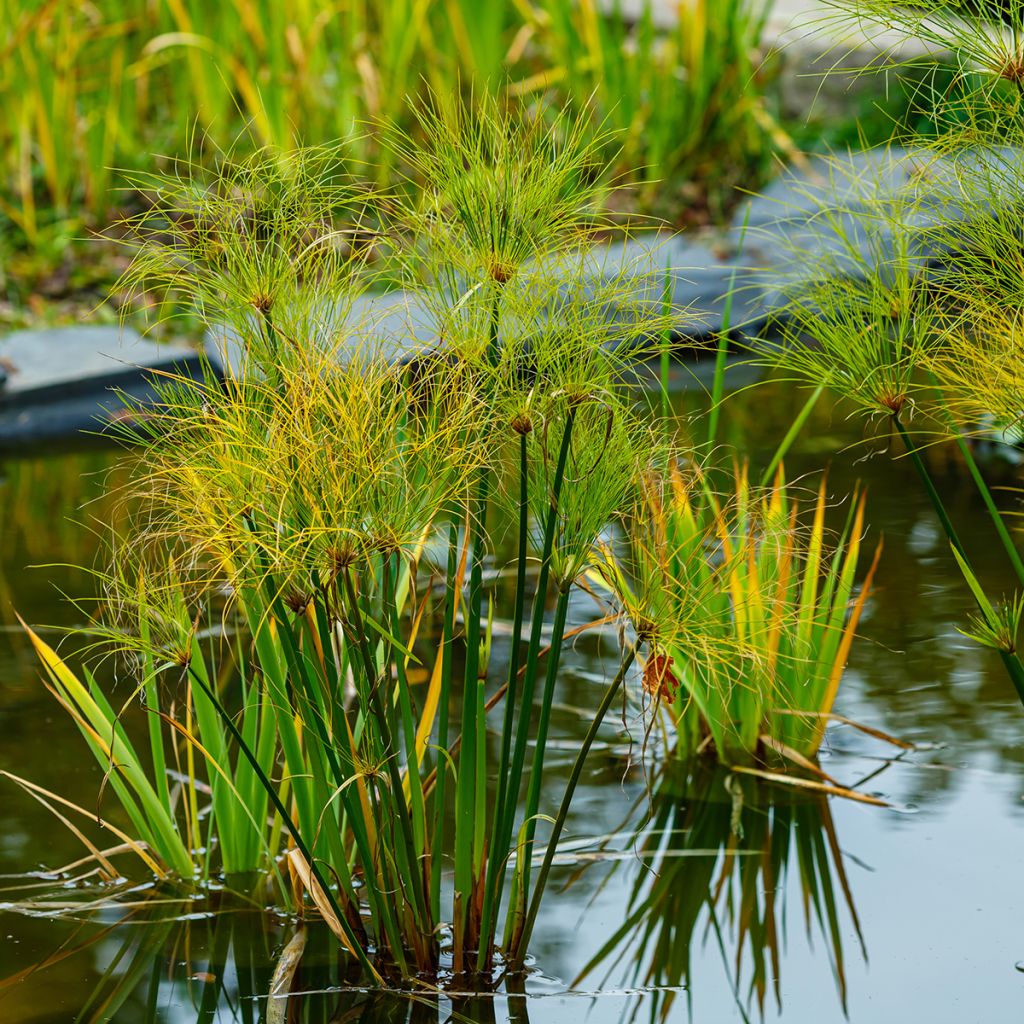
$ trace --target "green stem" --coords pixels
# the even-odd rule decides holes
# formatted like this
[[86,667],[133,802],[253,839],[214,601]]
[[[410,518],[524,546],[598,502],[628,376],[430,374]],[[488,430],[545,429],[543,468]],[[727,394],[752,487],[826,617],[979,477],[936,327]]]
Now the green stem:
[[935,385],[947,425],[962,455],[978,491],[984,503],[1020,584],[1024,587],[1024,563],[1011,537],[1000,512],[973,456],[970,447],[962,435],[944,402],[936,381],[932,376],[932,381]]
[[[418,859],[425,851],[426,825],[423,798],[422,777],[416,754],[416,726],[404,655],[400,650],[391,649],[390,658],[395,665],[398,699],[406,752],[406,779],[408,783],[415,845],[414,849]],[[398,637],[400,624],[395,581],[397,574],[391,572],[392,558],[397,563],[400,556],[386,556],[384,593],[387,604],[387,627],[393,637]],[[431,921],[424,933],[432,934],[433,926]]]
[[150,652],[150,639],[149,622],[145,614],[139,614],[139,633],[142,644],[143,655],[142,662],[144,684],[143,689],[149,734],[149,738],[153,761],[155,787],[161,803],[168,815],[174,817],[169,791],[165,751],[163,739],[163,721],[160,714],[160,702],[153,656]]
[[1024,666],[1022,666],[1019,656],[1014,653],[1000,650],[999,653],[1005,668],[1011,679],[1020,701],[1024,706]]
[[[474,887],[483,863],[486,829],[486,785],[484,680],[480,679],[479,658],[480,654],[482,603],[482,581],[489,498],[490,468],[484,465],[478,475],[466,631],[466,652],[461,730],[462,740],[456,784],[455,887],[453,915],[453,965],[456,972],[464,970],[466,948],[477,940],[479,924],[475,914]],[[486,354],[488,366],[497,366],[500,350],[501,285],[496,282],[490,318]]]
[[273,785],[232,719],[210,686],[189,665],[188,672],[192,679],[205,693],[232,737],[258,777],[298,849],[303,856],[312,874],[329,904],[360,964],[378,984],[383,984],[382,979],[371,963],[361,946],[359,938],[352,929],[305,841],[293,822],[288,810],[280,799]]
[[810,395],[800,412],[794,420],[761,477],[760,482],[761,487],[768,486],[776,470],[786,455],[805,424],[825,388],[824,384],[819,384]]
[[982,476],[968,444],[957,431],[955,439],[991,518],[1020,584],[1024,587],[1024,563],[1012,539],[989,489]]
[[463,971],[467,946],[475,943],[477,922],[473,910],[473,889],[482,851],[482,832],[485,822],[478,819],[478,809],[485,801],[486,778],[479,778],[479,747],[483,722],[483,682],[480,678],[480,657],[484,547],[490,478],[489,467],[483,467],[478,475],[467,618],[461,730],[462,741],[456,785],[455,836],[454,970]]
[[[513,970],[522,967],[558,844],[586,759],[604,720],[636,656],[636,648],[632,646],[623,658],[615,677],[606,690],[585,736],[568,780],[546,849],[545,856],[538,873],[528,911],[511,953],[510,966]],[[530,854],[527,848],[524,856],[528,858]]]
[[557,525],[557,513],[567,464],[576,409],[570,408],[567,416],[560,447],[544,529],[540,567],[533,604],[530,635],[520,701],[520,709],[507,786],[507,798],[503,809],[504,819],[491,853],[498,861],[493,897],[496,901],[503,888],[509,850],[512,839],[528,742],[542,637],[547,590]]
[[[969,571],[974,574],[968,555],[949,517],[941,498],[921,457],[919,450],[895,413],[892,420],[905,445],[937,515],[950,542],[958,551]],[[1017,654],[1005,651],[999,651],[1001,659],[1020,700],[1024,705],[1024,668]],[[987,614],[984,606],[975,598],[977,604],[983,615]]]
[[375,669],[350,568],[346,567],[343,574],[350,614],[354,628],[354,638],[364,663],[373,715],[380,731],[392,797],[391,802],[397,816],[404,844],[409,878],[402,880],[411,891],[411,903],[415,917],[421,922],[427,920],[426,896],[423,890],[423,876],[419,868],[409,811],[405,801],[403,785],[397,762],[398,750],[391,730],[389,717],[380,693],[381,681]]
[[539,808],[543,766],[554,690],[558,669],[571,588],[564,585],[560,590],[556,606],[551,641],[534,750],[524,815],[525,838],[521,846],[525,852],[516,864],[515,900],[513,908],[514,920],[512,927],[513,948],[517,948],[524,923],[525,904],[528,897],[532,858],[530,853],[536,829],[536,818]]
[[495,283],[496,290],[492,305],[488,339],[487,356],[489,365],[493,367],[497,365],[500,351],[500,320],[502,284]]
[[670,402],[669,385],[671,358],[671,332],[668,322],[672,307],[672,287],[671,266],[666,262],[662,299],[662,310],[666,322],[663,330],[660,357],[661,417],[665,440],[669,440],[671,406]]
[[709,448],[713,447],[717,438],[720,405],[724,394],[724,372],[727,364],[728,346],[728,334],[724,330],[719,334],[708,420],[708,442]]
[[[727,362],[729,334],[732,327],[732,311],[738,267],[734,267],[731,274],[723,311],[722,327],[719,333],[709,415],[708,434],[708,447],[712,449],[717,439],[719,412],[724,392],[724,374]],[[737,257],[742,250],[748,225],[750,208],[749,204],[740,230],[737,251]]]
[[278,338],[278,333],[274,324],[270,307],[260,311],[264,335],[268,350],[268,365],[260,368],[267,372],[269,378],[275,386],[279,385],[281,380],[280,367],[280,348]]
[[[442,630],[441,672],[442,678],[438,712],[438,751],[447,751],[449,729],[451,672],[455,611],[457,600],[456,586],[458,549],[457,540],[457,527],[454,521],[450,524],[446,581],[446,597]],[[446,783],[450,765],[442,752],[436,759],[436,786],[434,800],[432,862],[430,887],[431,907],[434,920],[440,920],[440,889],[442,852],[444,848]]]
[[950,542],[962,556],[966,564],[970,565],[967,553],[950,518],[917,446],[900,420],[898,414],[894,414],[892,420],[902,439],[916,471],[926,491],[936,514]]
[[478,970],[484,970],[492,952],[494,922],[500,897],[496,884],[499,877],[503,878],[503,857],[498,853],[508,801],[517,798],[518,793],[510,795],[509,768],[516,710],[524,615],[529,531],[528,437],[524,432],[520,437],[519,478],[520,482],[516,596],[501,742],[501,752],[497,779],[497,792],[490,841],[491,856],[488,862],[481,915],[481,940],[478,953]]

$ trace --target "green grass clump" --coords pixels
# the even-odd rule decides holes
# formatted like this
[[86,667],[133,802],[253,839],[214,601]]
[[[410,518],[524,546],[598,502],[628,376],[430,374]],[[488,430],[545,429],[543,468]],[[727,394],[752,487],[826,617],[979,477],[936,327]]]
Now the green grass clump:
[[[650,654],[644,665],[643,688],[655,705],[667,712],[677,753],[684,759],[710,749],[722,763],[743,765],[782,758],[798,764],[814,757],[821,745],[874,571],[874,564],[853,597],[864,524],[864,498],[854,498],[846,524],[835,543],[827,544],[825,483],[820,486],[810,526],[800,523],[799,506],[779,470],[773,485],[761,492],[750,484],[745,466],[737,469],[730,494],[718,498],[704,474],[675,465],[648,480],[641,501],[629,522],[630,559],[627,576],[613,564],[610,576],[639,634],[649,638]],[[690,648],[695,641],[704,649],[696,658]]]

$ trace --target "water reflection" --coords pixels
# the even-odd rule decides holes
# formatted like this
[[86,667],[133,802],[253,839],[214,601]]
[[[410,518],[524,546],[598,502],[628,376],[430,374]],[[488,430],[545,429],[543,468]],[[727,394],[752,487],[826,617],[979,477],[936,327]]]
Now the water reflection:
[[649,823],[636,836],[636,849],[642,865],[630,894],[625,919],[582,972],[576,983],[592,975],[601,985],[624,984],[645,992],[634,1001],[634,1018],[643,1004],[651,1020],[667,1020],[679,998],[691,1002],[695,987],[710,979],[695,977],[692,968],[699,946],[716,946],[737,1007],[744,1020],[755,1010],[762,1018],[770,998],[782,1012],[782,970],[787,918],[801,914],[806,929],[820,940],[822,969],[832,971],[840,1004],[845,1011],[847,990],[843,934],[846,922],[851,923],[862,956],[867,956],[827,796],[822,793],[797,793],[787,787],[773,787],[700,762],[672,769],[654,796]]
[[[0,980],[1,1019],[37,1024],[73,1021],[78,1024],[222,1024],[229,1021],[244,1024],[437,1024],[450,1021],[477,1024],[529,1020],[525,991],[478,995],[442,994],[426,985],[420,990],[376,991],[364,989],[358,967],[321,922],[294,922],[241,902],[238,896],[217,892],[201,900],[168,892],[126,890],[118,904],[96,913],[90,910],[90,896],[109,901],[110,890],[87,892],[58,887],[33,894],[18,907],[42,933],[58,927],[62,936],[44,959],[27,963]],[[85,984],[79,975],[70,1001],[40,999],[44,977],[60,992],[64,971],[72,964],[80,970],[85,961],[93,965]],[[23,1006],[18,997],[30,991],[36,998]],[[27,991],[22,983],[35,975],[36,984]],[[61,904],[57,918],[48,916]]]
[[88,571],[95,563],[101,535],[124,519],[127,508],[118,490],[127,477],[124,469],[116,467],[114,454],[108,450],[0,461],[0,709],[29,681],[35,681],[37,663],[14,612],[36,625],[69,624],[83,617],[62,595],[88,600],[95,594],[96,586]]
[[[936,534],[934,516],[904,463],[883,453],[865,461],[862,431],[846,420],[843,408],[823,401],[787,462],[790,478],[818,472],[829,458],[831,493],[848,494],[857,478],[867,483],[871,539],[884,532],[886,548],[837,710],[909,741],[946,744],[909,755],[878,782],[887,799],[922,809],[916,816],[780,793],[773,799],[745,780],[736,836],[733,795],[716,776],[711,802],[692,799],[704,781],[684,776],[662,786],[649,830],[636,843],[648,856],[639,872],[630,852],[606,885],[592,868],[567,892],[555,892],[537,938],[538,965],[552,980],[529,1005],[534,1022],[606,1024],[622,1019],[618,992],[588,998],[602,980],[664,987],[646,996],[630,995],[626,1015],[686,1020],[688,1004],[703,1021],[755,1016],[763,1003],[768,1020],[782,991],[785,1021],[839,1021],[847,998],[854,1021],[1003,1019],[1020,998],[1022,890],[1013,883],[1024,827],[1020,712],[995,657],[956,636],[972,601]],[[28,1024],[107,1021],[123,1024],[268,1021],[267,992],[295,924],[251,908],[233,908],[212,920],[208,907],[190,903],[73,924],[48,917],[0,916],[0,976],[24,979],[0,989],[0,1020]],[[115,515],[116,505],[96,502],[111,455],[92,453],[7,462],[0,485],[0,764],[93,809],[103,780],[72,724],[59,715],[39,682],[37,664],[10,615],[11,605],[35,623],[67,623],[77,615],[56,593],[88,594],[94,586],[85,574],[60,567],[25,573],[26,564],[93,563],[95,536],[66,522]],[[515,994],[452,1001],[353,992],[329,937],[312,927],[288,997],[272,1000],[289,1021],[525,1021],[526,998]],[[0,872],[66,863],[82,855],[79,842],[30,799],[7,785],[0,786]],[[597,635],[584,634],[567,658],[553,725],[550,784],[556,787],[607,679],[606,650]],[[613,831],[643,783],[637,775],[623,780],[624,739],[596,752],[573,812],[572,832],[583,837]],[[729,443],[762,466],[805,394],[773,384],[731,400],[721,422]],[[1012,589],[997,546],[989,544],[984,512],[955,462],[933,468],[986,589],[998,594]],[[843,779],[870,771],[888,751],[844,726],[828,733]],[[852,893],[838,852],[833,814],[845,843],[874,870],[857,872]],[[854,895],[873,954],[870,975],[862,961]],[[592,957],[583,997],[563,988]],[[809,919],[817,948],[813,954],[799,941]],[[594,617],[593,608],[580,605],[575,623]],[[790,918],[788,951],[782,950],[786,915]],[[629,918],[639,922],[634,938],[624,932]],[[609,934],[620,941],[596,956]]]

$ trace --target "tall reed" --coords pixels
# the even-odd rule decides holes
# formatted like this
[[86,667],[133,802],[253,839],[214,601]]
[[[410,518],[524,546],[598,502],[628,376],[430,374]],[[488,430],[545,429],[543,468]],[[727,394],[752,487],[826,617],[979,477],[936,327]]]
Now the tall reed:
[[0,213],[16,228],[18,243],[44,252],[56,250],[84,224],[105,226],[114,210],[146,199],[123,190],[114,168],[137,172],[155,151],[172,160],[201,157],[211,162],[241,138],[285,152],[341,140],[377,184],[394,184],[401,174],[372,125],[395,122],[414,130],[414,106],[428,94],[446,97],[510,90],[528,105],[593,112],[631,130],[629,150],[613,169],[620,180],[638,175],[651,185],[672,175],[684,175],[721,204],[734,182],[747,184],[779,142],[758,68],[763,15],[757,0],[679,6],[679,27],[656,29],[650,3],[633,26],[621,14],[563,0],[489,2],[484,8],[461,0],[392,0],[384,5],[362,1],[328,7],[306,0],[284,7],[269,0],[243,0],[233,6],[212,8],[196,0],[113,0],[87,8],[64,0],[0,3],[0,92],[7,115],[0,130],[4,145]]

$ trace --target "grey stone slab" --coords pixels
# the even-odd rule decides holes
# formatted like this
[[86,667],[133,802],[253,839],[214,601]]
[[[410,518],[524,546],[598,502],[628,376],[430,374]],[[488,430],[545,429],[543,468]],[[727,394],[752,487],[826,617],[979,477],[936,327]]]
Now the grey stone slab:
[[102,326],[75,326],[16,332],[0,339],[0,353],[7,379],[0,393],[0,405],[7,406],[52,394],[57,395],[81,388],[110,387],[120,379],[136,379],[141,371],[165,369],[196,356],[195,350],[182,346],[162,345],[143,339],[134,331]]
[[0,449],[9,451],[46,442],[68,440],[83,432],[98,432],[125,413],[125,397],[142,402],[154,400],[153,374],[164,372],[188,373],[199,378],[206,367],[198,351],[183,346],[161,345],[141,338],[133,331],[91,325],[17,332],[0,339],[0,362],[7,376],[0,388]]
[[[304,311],[300,324],[289,324],[285,315],[284,333],[300,333],[310,342],[335,351],[342,362],[371,345],[375,354],[396,363],[411,361],[437,347],[444,332],[425,295],[410,291],[395,291],[390,293],[358,295],[351,304],[324,302],[322,308]],[[222,325],[208,332],[204,347],[226,371],[239,375],[244,364],[244,329],[234,326]],[[253,321],[253,331],[258,332],[260,327]]]
[[[741,247],[736,237],[708,241],[692,240],[683,235],[646,237],[600,247],[588,257],[585,272],[598,280],[616,280],[629,284],[652,305],[660,306],[666,283],[669,287],[676,341],[696,341],[718,333],[727,326],[732,330],[764,321],[770,311],[763,307],[764,286],[757,276],[769,261],[769,253],[757,240],[747,239]],[[629,343],[629,321],[634,296],[624,303],[626,315],[620,318],[613,309],[609,311],[611,318],[621,329],[614,341]]]
[[953,155],[939,155],[923,148],[912,150],[896,147],[817,158],[804,167],[790,169],[736,212],[732,232],[748,231],[769,257],[761,272],[762,301],[767,309],[782,309],[787,296],[805,284],[830,274],[861,278],[871,274],[890,275],[909,260],[914,274],[939,277],[949,251],[970,244],[973,223],[996,214],[1016,216],[1024,194],[1024,151],[1009,147],[965,150]]
[[1024,151],[1011,147],[966,150],[953,155],[941,155],[923,148],[887,147],[860,152],[834,154],[812,158],[805,166],[787,168],[759,194],[739,206],[732,219],[733,230],[765,231],[783,236],[797,226],[826,238],[836,230],[836,218],[847,232],[855,224],[885,223],[892,228],[922,231],[943,224],[953,224],[970,215],[1020,202],[1024,177]]
[[[734,335],[755,337],[784,316],[789,294],[824,274],[858,277],[888,272],[898,251],[922,273],[934,273],[951,245],[957,244],[956,224],[1019,204],[1024,190],[1024,152],[1010,148],[965,151],[953,157],[894,147],[816,158],[784,172],[760,194],[740,206],[727,233],[710,239],[653,232],[591,249],[576,263],[562,259],[526,267],[509,287],[530,289],[544,282],[548,316],[556,316],[565,303],[600,300],[605,321],[597,343],[622,344],[639,341],[637,326],[646,310],[662,310],[667,283],[675,340],[682,345],[698,344],[728,328]],[[389,358],[405,362],[445,344],[444,326],[437,310],[445,306],[422,291],[362,296],[349,310],[326,309],[315,330],[343,338],[342,353],[372,342]],[[229,365],[238,365],[238,341],[228,332],[214,342]],[[518,329],[510,316],[505,329]],[[550,281],[565,283],[552,292]]]
[[739,205],[733,215],[732,224],[735,229],[757,229],[788,221],[806,219],[819,210],[824,198],[834,207],[852,210],[863,209],[881,194],[893,195],[904,188],[913,175],[916,165],[911,152],[899,147],[815,156],[802,165],[787,167],[759,193]]
[[381,344],[381,354],[390,359],[400,361],[413,359],[432,350],[441,342],[443,330],[438,317],[426,297],[411,291],[400,291],[382,295],[361,295],[353,304],[346,318],[346,326],[351,332],[349,346],[355,348],[364,343],[367,338],[375,339]]

